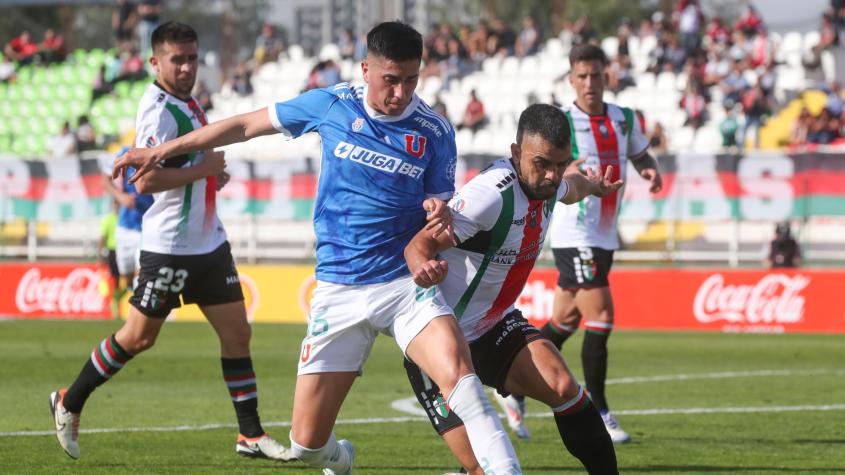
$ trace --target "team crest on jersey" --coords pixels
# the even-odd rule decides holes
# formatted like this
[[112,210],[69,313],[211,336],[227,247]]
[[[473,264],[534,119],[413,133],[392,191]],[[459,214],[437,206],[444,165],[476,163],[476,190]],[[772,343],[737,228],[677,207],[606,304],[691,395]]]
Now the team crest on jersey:
[[405,134],[405,138],[406,150],[409,154],[417,158],[421,158],[425,154],[426,137],[409,134]]
[[627,135],[628,133],[628,126],[627,121],[622,121],[619,125],[622,135]]
[[147,147],[154,147],[156,144],[156,140],[154,136],[149,136],[145,141],[146,148]]
[[351,126],[351,128],[354,132],[358,132],[363,129],[364,123],[364,119],[361,117],[357,117],[353,122]]
[[462,199],[457,199],[452,202],[451,207],[451,208],[457,212],[460,212],[464,210],[465,206],[465,201]]
[[609,134],[609,132],[605,122],[603,121],[599,123],[598,129],[600,134],[601,134],[603,138],[607,138]]

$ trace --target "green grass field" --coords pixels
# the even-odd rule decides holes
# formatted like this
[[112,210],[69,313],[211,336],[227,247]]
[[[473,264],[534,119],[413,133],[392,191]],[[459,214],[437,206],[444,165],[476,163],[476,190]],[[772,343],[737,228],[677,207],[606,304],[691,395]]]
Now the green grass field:
[[[761,335],[616,332],[612,338],[608,397],[622,424],[633,435],[633,443],[616,447],[621,472],[670,474],[845,473],[845,337],[833,335]],[[286,464],[242,459],[233,450],[236,433],[234,415],[221,375],[216,340],[209,324],[167,324],[155,348],[131,362],[118,376],[91,395],[82,419],[81,458],[75,462],[66,456],[50,432],[52,425],[47,402],[50,391],[70,383],[95,344],[119,327],[119,322],[40,322],[0,321],[0,409],[0,473],[211,473],[272,472],[288,474],[320,473],[298,462]],[[358,452],[355,474],[441,474],[458,466],[425,420],[392,409],[391,402],[411,396],[399,353],[392,340],[380,336],[361,378],[355,385],[341,413],[336,433],[353,441]],[[286,444],[296,363],[304,326],[255,325],[252,352],[259,383],[261,415],[268,431]],[[529,403],[531,440],[514,442],[526,474],[581,473],[580,465],[562,448],[555,426],[540,403]],[[580,379],[580,333],[566,344],[564,354]]]

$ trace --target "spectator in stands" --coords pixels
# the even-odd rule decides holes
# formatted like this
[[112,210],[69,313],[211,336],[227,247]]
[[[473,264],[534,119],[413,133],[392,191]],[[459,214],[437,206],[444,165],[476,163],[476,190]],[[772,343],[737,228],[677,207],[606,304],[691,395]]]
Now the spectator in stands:
[[680,102],[681,108],[686,112],[687,116],[685,124],[696,130],[700,128],[707,120],[706,111],[707,100],[699,84],[695,82],[688,82],[686,91]]
[[110,93],[113,89],[113,85],[107,78],[106,65],[101,65],[94,78],[92,86],[92,102],[102,96]]
[[572,38],[572,46],[593,41],[596,37],[596,32],[593,28],[590,19],[586,16],[582,16],[574,23],[572,30],[573,37]]
[[459,131],[467,127],[474,133],[486,126],[488,119],[486,114],[484,105],[477,96],[475,88],[470,93],[470,100],[467,105],[464,113],[463,120],[457,127]]
[[487,57],[487,45],[490,34],[490,29],[487,21],[482,19],[478,23],[476,28],[470,37],[466,48],[473,61],[479,62]]
[[351,28],[346,28],[341,31],[341,33],[339,37],[337,45],[340,51],[341,58],[345,60],[353,59],[355,56],[356,43],[355,36]]
[[777,223],[775,230],[775,238],[770,242],[767,255],[765,259],[765,264],[771,268],[792,268],[800,266],[801,262],[801,252],[799,244],[792,236],[789,222]]
[[707,28],[706,36],[711,47],[714,45],[726,45],[730,42],[731,34],[729,29],[722,21],[720,17],[716,16],[711,19],[711,20]]
[[631,68],[631,61],[629,56],[625,55],[617,55],[612,61],[607,70],[608,78],[608,89],[615,94],[623,90],[628,87],[632,87],[636,85]]
[[237,66],[230,82],[232,90],[237,94],[241,96],[250,96],[253,92],[253,87],[251,81],[251,76],[252,74],[248,66],[245,62],[240,62]]
[[450,121],[446,105],[443,101],[441,96],[442,95],[438,94],[435,96],[435,100],[431,107],[435,112],[439,114],[443,117],[448,121]]
[[617,38],[618,42],[616,54],[617,57],[630,57],[629,43],[629,39],[632,34],[631,27],[631,20],[628,18],[622,18],[617,29]]
[[759,68],[763,67],[771,62],[773,58],[773,53],[771,41],[769,40],[768,31],[764,28],[760,28],[757,35],[750,41],[750,52],[749,57],[752,68]]
[[748,136],[748,130],[754,126],[754,147],[759,149],[759,143],[760,129],[768,116],[769,116],[774,108],[773,102],[766,94],[759,82],[755,86],[745,92],[742,96],[741,101],[743,112],[745,116],[745,121],[742,134],[741,145],[744,146]]
[[806,144],[808,140],[808,135],[814,121],[814,117],[810,113],[807,107],[803,107],[798,118],[794,124],[791,133],[791,139],[790,144],[793,146],[801,146]]
[[160,18],[162,11],[161,0],[141,0],[138,4],[137,8],[138,24],[138,33],[140,48],[140,54],[145,58],[149,57],[151,52],[150,47],[151,34],[160,23]]
[[724,104],[725,116],[719,125],[719,129],[722,139],[722,148],[731,153],[736,153],[738,150],[738,142],[739,120],[738,116],[735,110],[735,104],[727,100]]
[[831,14],[826,13],[822,15],[822,20],[820,28],[820,35],[819,42],[817,46],[820,52],[830,47],[834,47],[840,44],[838,32]]
[[815,118],[810,126],[807,136],[807,142],[814,144],[828,144],[841,136],[841,121],[840,117],[832,115],[827,109],[823,109],[817,118]]
[[45,33],[39,49],[40,51],[42,61],[47,63],[64,61],[66,54],[65,42],[63,36],[57,35],[53,29],[47,29]]
[[76,153],[76,138],[74,134],[71,130],[69,122],[65,121],[63,124],[60,134],[51,140],[49,146],[52,157],[57,158],[65,157]]
[[522,24],[523,28],[518,35],[516,40],[515,49],[516,55],[520,57],[529,56],[535,54],[539,48],[540,36],[535,24],[534,19],[530,16],[525,16]]
[[495,19],[493,22],[493,32],[488,38],[487,51],[489,56],[510,56],[514,54],[516,38],[516,35],[508,24],[501,19]]
[[90,150],[94,150],[97,148],[96,141],[96,133],[86,114],[79,117],[76,133],[76,150],[79,152]]
[[200,106],[203,111],[207,112],[213,109],[213,105],[211,97],[211,94],[206,85],[203,81],[197,80],[192,96],[196,99]]
[[[268,23],[264,23],[261,28],[261,32],[256,41],[253,57],[256,65],[261,65],[269,62],[276,61],[283,48],[283,44],[281,40],[277,38],[272,25]],[[347,46],[349,49],[349,59],[354,55],[354,37],[350,36],[351,44]],[[341,53],[342,57],[346,58],[343,49],[341,49]],[[352,34],[350,30],[346,29],[344,33]]]
[[727,76],[721,81],[720,85],[724,98],[725,102],[729,101],[734,104],[739,103],[743,94],[749,87],[748,83],[743,75],[742,62],[735,59],[731,65],[731,69]]
[[6,56],[0,54],[0,82],[5,83],[9,82],[13,82],[16,78],[16,71],[14,63]]
[[112,82],[125,81],[130,81],[141,80],[147,76],[143,61],[138,50],[135,46],[129,46],[120,56],[120,68],[118,73]]
[[763,20],[751,2],[749,2],[746,7],[744,12],[738,21],[736,22],[735,29],[742,31],[746,37],[754,37],[760,28],[764,27]]
[[666,62],[664,66],[664,70],[673,72],[677,74],[683,70],[687,58],[687,54],[678,39],[677,35],[673,34],[669,36],[669,38],[665,54]]
[[698,49],[701,41],[701,30],[704,20],[704,16],[697,0],[680,0],[677,5],[678,31],[680,34],[680,43],[687,57]]
[[845,111],[845,102],[843,100],[840,82],[834,78],[826,89],[827,96],[825,108],[834,116],[841,117]]
[[718,44],[707,51],[708,60],[704,70],[703,84],[707,87],[715,86],[722,82],[731,70],[732,62],[728,57],[727,50],[725,45]]
[[331,60],[319,61],[312,69],[307,80],[305,90],[309,90],[319,88],[323,88],[331,86],[341,82],[340,71],[337,65]]
[[117,44],[120,45],[132,40],[138,19],[135,4],[127,0],[117,0],[115,9],[112,14],[112,27],[115,33]]
[[668,140],[665,134],[663,126],[659,121],[654,124],[653,132],[649,136],[649,149],[657,156],[667,155],[668,151]]
[[21,65],[21,66],[29,64],[34,60],[39,50],[39,45],[32,40],[29,30],[23,30],[20,35],[14,38],[4,46],[4,54]]

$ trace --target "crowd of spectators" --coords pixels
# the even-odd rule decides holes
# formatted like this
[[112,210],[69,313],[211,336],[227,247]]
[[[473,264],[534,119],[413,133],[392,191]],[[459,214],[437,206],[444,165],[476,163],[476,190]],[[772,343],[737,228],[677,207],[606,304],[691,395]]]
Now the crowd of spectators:
[[25,30],[6,44],[3,50],[4,55],[10,62],[17,62],[18,65],[23,66],[36,62],[39,63],[50,63],[63,61],[67,55],[64,38],[52,29],[47,29],[45,32],[41,42],[36,42],[29,31]]

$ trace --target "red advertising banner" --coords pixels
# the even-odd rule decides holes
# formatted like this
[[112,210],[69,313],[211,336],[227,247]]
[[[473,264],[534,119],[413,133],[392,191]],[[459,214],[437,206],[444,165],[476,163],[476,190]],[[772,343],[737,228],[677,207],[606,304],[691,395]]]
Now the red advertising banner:
[[104,277],[108,279],[108,271],[103,272],[98,266],[86,264],[23,264],[4,264],[0,269],[0,316],[9,316],[17,318],[101,319],[110,319],[109,298],[107,286],[101,293],[101,283]]
[[[845,282],[845,271],[831,270],[795,270],[769,271],[655,269],[641,270],[612,270],[610,279],[615,309],[615,329],[650,329],[780,333],[789,332],[816,332],[845,333],[845,299],[839,297]],[[558,273],[553,269],[535,269],[516,304],[536,327],[544,325],[551,316],[554,290]]]

